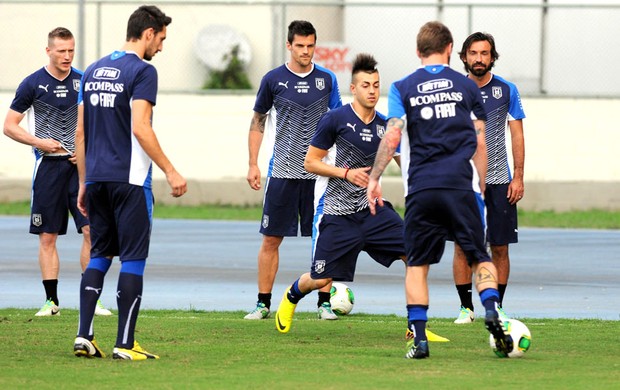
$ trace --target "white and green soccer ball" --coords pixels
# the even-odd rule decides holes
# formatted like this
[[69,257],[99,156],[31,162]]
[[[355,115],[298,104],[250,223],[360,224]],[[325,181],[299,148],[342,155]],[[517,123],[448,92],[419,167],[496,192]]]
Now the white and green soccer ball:
[[531,333],[525,324],[518,320],[514,319],[509,319],[504,321],[504,325],[511,336],[513,340],[513,350],[507,354],[496,349],[495,340],[492,334],[489,340],[491,347],[497,356],[503,358],[515,358],[522,357],[531,345]]
[[338,282],[333,282],[330,292],[330,301],[331,307],[333,312],[339,315],[345,315],[349,314],[352,310],[354,305],[355,300],[353,291],[349,288],[346,284]]

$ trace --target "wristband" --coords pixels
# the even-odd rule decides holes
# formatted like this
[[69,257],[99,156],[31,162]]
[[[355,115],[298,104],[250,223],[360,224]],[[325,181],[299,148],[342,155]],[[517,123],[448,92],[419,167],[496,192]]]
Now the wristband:
[[344,176],[345,181],[347,179],[347,175],[349,171],[350,168],[346,168]]

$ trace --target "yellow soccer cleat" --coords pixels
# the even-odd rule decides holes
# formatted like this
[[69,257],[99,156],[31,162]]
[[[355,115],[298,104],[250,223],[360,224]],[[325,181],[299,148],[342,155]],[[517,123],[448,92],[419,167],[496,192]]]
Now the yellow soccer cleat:
[[128,349],[115,347],[113,351],[113,359],[132,360],[140,360],[155,359],[159,359],[159,356],[148,352],[141,347],[138,342],[134,340],[134,345],[132,349]]
[[290,302],[287,295],[291,287],[288,287],[284,293],[284,295],[280,303],[275,317],[276,327],[277,330],[282,333],[286,333],[290,330],[295,310],[297,305]]
[[76,337],[74,344],[74,354],[76,357],[99,358],[105,358],[105,354],[103,352],[99,347],[95,339],[91,340],[81,337]]

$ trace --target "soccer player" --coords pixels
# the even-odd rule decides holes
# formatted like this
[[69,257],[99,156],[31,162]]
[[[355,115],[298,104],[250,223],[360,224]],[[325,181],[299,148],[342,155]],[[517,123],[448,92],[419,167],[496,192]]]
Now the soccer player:
[[[312,232],[313,202],[316,175],[304,169],[304,158],[320,117],[329,110],[342,106],[335,73],[312,63],[317,37],[316,31],[311,22],[296,20],[289,24],[286,46],[290,53],[290,58],[287,63],[272,70],[263,77],[257,95],[248,138],[249,158],[248,183],[253,190],[261,189],[261,173],[257,162],[260,148],[266,127],[271,151],[264,196],[263,213],[260,230],[263,237],[258,256],[258,299],[255,309],[244,317],[250,320],[267,319],[270,314],[272,290],[279,264],[279,247],[285,236],[297,236],[299,226],[302,236],[310,236]],[[319,292],[318,313],[321,319],[336,320],[337,316],[332,312],[329,302],[329,285]]]
[[84,73],[79,100],[76,148],[79,177],[78,209],[90,217],[92,244],[89,264],[82,277],[80,288],[80,308],[78,333],[74,343],[74,355],[88,357],[105,357],[94,338],[93,317],[96,302],[103,288],[104,279],[114,256],[119,256],[121,265],[117,288],[118,330],[113,355],[113,359],[142,360],[160,358],[143,349],[133,337],[142,298],[144,271],[148,254],[152,222],[153,195],[151,186],[153,161],[164,172],[173,197],[181,197],[187,190],[186,181],[176,170],[162,150],[152,127],[153,107],[156,103],[158,77],[155,68],[148,63],[162,48],[171,19],[155,6],[141,6],[129,17],[126,41],[121,51],[116,51],[90,65]]
[[371,213],[377,214],[384,205],[379,178],[400,144],[401,162],[406,183],[405,246],[407,263],[405,280],[408,326],[414,336],[407,344],[406,358],[419,359],[430,357],[428,342],[425,330],[429,305],[428,276],[430,265],[440,261],[448,237],[453,237],[465,252],[468,261],[475,269],[477,286],[481,300],[486,310],[485,325],[497,341],[498,350],[506,352],[512,350],[512,339],[505,331],[496,309],[499,298],[496,269],[486,251],[484,235],[484,204],[481,197],[487,165],[484,133],[486,117],[481,95],[475,83],[452,69],[448,66],[453,44],[452,34],[446,26],[439,22],[429,22],[421,27],[417,36],[417,52],[422,64],[416,71],[392,84],[388,98],[388,123],[386,133],[381,142],[368,183],[367,194]]
[[[56,243],[59,235],[65,235],[68,227],[68,212],[72,214],[78,233],[82,233],[83,238],[80,255],[82,272],[88,264],[90,247],[90,231],[87,218],[80,213],[77,208],[78,178],[74,150],[77,115],[77,97],[80,87],[81,72],[72,67],[74,55],[75,42],[73,34],[67,28],[59,27],[49,32],[46,52],[49,58],[49,64],[36,71],[24,79],[19,86],[4,122],[4,134],[18,142],[31,146],[35,157],[35,167],[32,184],[30,233],[39,235],[39,262],[46,299],[44,304],[34,316],[52,316],[60,314],[58,293],[57,289],[60,264]],[[112,315],[98,300],[95,315]],[[28,119],[28,132],[19,125],[26,115]]]
[[[486,138],[488,161],[484,199],[487,211],[487,241],[490,245],[492,261],[497,269],[498,276],[499,304],[498,311],[503,320],[508,318],[503,309],[503,301],[508,281],[510,268],[509,253],[509,244],[518,242],[517,203],[522,199],[524,192],[523,176],[524,172],[524,142],[522,121],[525,117],[519,93],[515,85],[492,73],[491,70],[499,56],[496,50],[494,38],[490,33],[477,32],[470,35],[464,42],[459,55],[470,78],[478,85],[482,94],[484,106],[487,114],[486,131]],[[461,303],[460,315],[454,322],[458,324],[471,323],[475,318],[471,294],[472,286],[472,271],[461,248],[457,244],[454,251],[453,272],[454,280]],[[510,131],[512,149],[514,176],[510,169],[505,135],[507,126]]]
[[[353,281],[358,255],[364,250],[378,263],[389,268],[393,262],[399,259],[405,260],[403,236],[403,221],[396,211],[389,205],[381,209],[376,217],[370,215],[365,188],[368,182],[368,175],[381,138],[385,131],[385,117],[375,110],[380,94],[380,79],[376,60],[370,54],[358,54],[353,62],[350,89],[353,99],[353,103],[326,113],[320,120],[305,159],[305,170],[319,175],[315,190],[316,199],[313,234],[313,258],[310,272],[304,274],[286,289],[276,315],[276,330],[286,334],[290,329],[297,303],[311,291],[331,285],[332,281]],[[427,330],[427,335],[431,341],[444,341],[448,340]],[[394,156],[395,160],[400,163],[399,156]]]

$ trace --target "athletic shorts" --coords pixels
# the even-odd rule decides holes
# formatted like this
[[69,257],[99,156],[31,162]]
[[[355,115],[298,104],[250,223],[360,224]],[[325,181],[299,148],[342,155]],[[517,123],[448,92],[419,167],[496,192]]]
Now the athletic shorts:
[[298,236],[298,226],[301,231],[301,236],[312,236],[312,225],[314,210],[314,190],[315,180],[295,179],[285,179],[268,177],[265,189],[262,220],[261,222],[260,233],[271,236]]
[[485,202],[487,210],[487,238],[490,245],[506,245],[518,242],[518,230],[517,209],[516,204],[510,204],[507,197],[508,189],[508,184],[491,185],[487,184],[485,192]]
[[359,252],[364,251],[378,263],[389,268],[393,262],[402,258],[405,253],[403,238],[403,221],[387,201],[384,207],[378,207],[376,215],[371,215],[369,209],[347,215],[318,215],[315,221],[316,230],[313,236],[313,259],[311,269],[311,278],[316,279],[331,278],[335,281],[353,281]]
[[31,218],[29,232],[33,234],[48,233],[66,234],[68,225],[68,216],[70,212],[74,220],[78,233],[82,232],[82,227],[89,224],[88,219],[80,213],[77,207],[78,180],[77,166],[69,161],[69,156],[44,156],[36,164],[31,195]]
[[127,183],[109,182],[95,182],[86,184],[87,207],[90,219],[91,243],[91,257],[119,256],[121,261],[130,260],[145,260],[148,256],[152,223],[153,198],[152,189]]
[[445,189],[428,189],[407,196],[406,200],[405,223],[405,246],[407,257],[407,265],[414,266],[438,263],[443,255],[445,244],[448,237],[453,237],[465,253],[468,263],[490,261],[485,245],[485,207],[481,196],[474,191]]

